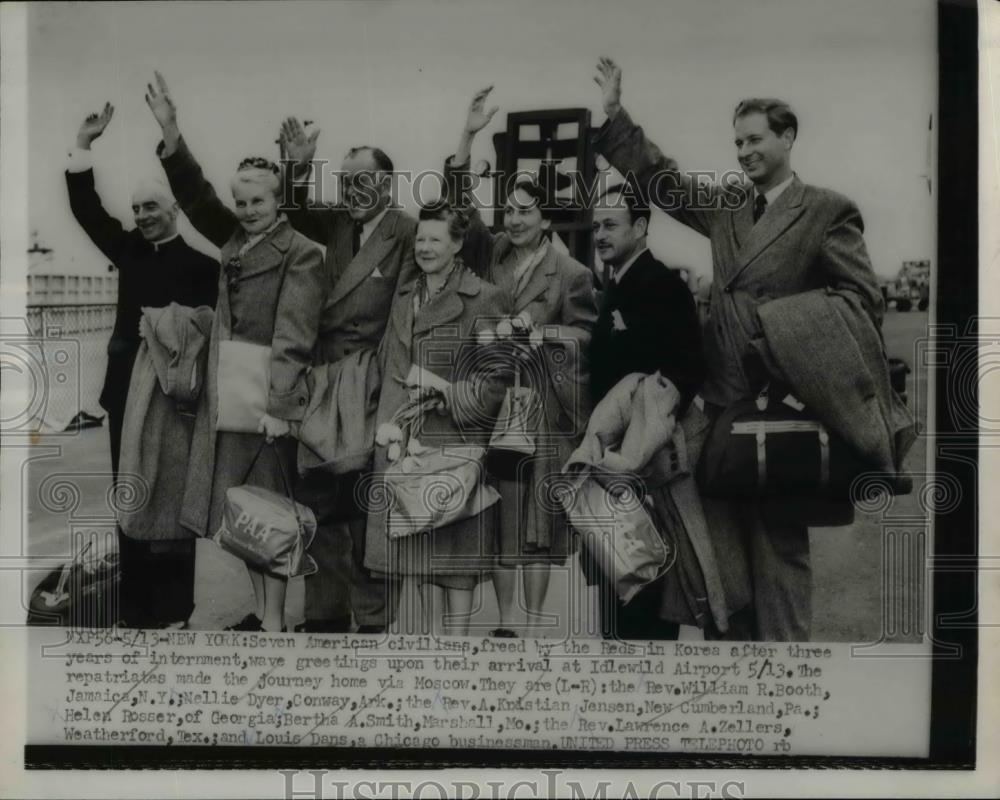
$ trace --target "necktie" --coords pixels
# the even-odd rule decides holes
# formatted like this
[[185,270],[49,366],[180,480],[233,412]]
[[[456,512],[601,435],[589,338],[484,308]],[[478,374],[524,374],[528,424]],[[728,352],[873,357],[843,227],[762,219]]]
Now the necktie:
[[358,222],[354,222],[352,232],[352,255],[356,256],[360,249],[361,243],[362,223]]
[[767,201],[765,196],[759,193],[755,198],[753,212],[754,225],[757,223],[765,211],[767,205]]

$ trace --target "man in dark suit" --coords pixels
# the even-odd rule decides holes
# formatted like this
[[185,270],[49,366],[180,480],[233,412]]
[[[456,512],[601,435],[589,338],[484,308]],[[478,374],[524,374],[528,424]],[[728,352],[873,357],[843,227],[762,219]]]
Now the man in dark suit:
[[[623,378],[632,373],[652,374],[657,371],[675,384],[681,396],[678,418],[692,399],[705,373],[694,297],[681,277],[655,258],[646,246],[650,210],[632,185],[620,184],[610,187],[597,202],[593,214],[594,243],[599,256],[609,272],[590,346],[590,392],[595,405]],[[603,635],[623,639],[677,639],[678,624],[661,619],[659,612],[663,579],[648,585],[625,607],[615,598],[613,589],[585,558],[584,570],[600,584]]]
[[[113,477],[117,480],[122,428],[132,367],[140,345],[139,325],[142,307],[165,307],[172,302],[191,307],[216,305],[219,267],[216,261],[189,246],[177,233],[177,206],[166,185],[149,180],[136,187],[131,200],[136,229],[127,230],[105,210],[96,191],[90,151],[93,141],[100,137],[113,116],[113,107],[107,103],[101,113],[88,116],[78,130],[75,148],[70,151],[66,179],[72,213],[99,250],[114,264],[119,274],[116,319],[108,347],[108,364],[100,402],[108,414]],[[185,621],[193,606],[194,540],[172,542],[168,552],[150,553],[150,542],[133,540],[118,532],[122,575],[122,614],[131,626],[158,626]],[[167,586],[176,600],[166,612],[168,619],[146,619],[139,610],[148,607],[140,599],[158,586]]]
[[[284,208],[294,228],[326,247],[328,294],[324,304],[317,341],[316,364],[334,363],[365,348],[376,350],[385,331],[393,296],[408,274],[416,269],[412,254],[417,221],[392,205],[393,163],[377,146],[352,148],[341,163],[341,203],[330,204],[309,201],[309,181],[319,130],[308,131],[293,117],[283,123],[280,140],[283,158],[292,161],[292,202]],[[297,630],[320,632],[348,631],[352,614],[361,632],[382,632],[395,616],[399,585],[392,577],[373,577],[364,566],[365,509],[359,507],[355,495],[359,474],[332,476],[321,467],[308,472],[300,481],[295,496],[316,511],[318,529],[310,550],[320,570],[306,579],[305,621]]]
[[[876,326],[880,326],[884,303],[864,245],[862,220],[855,204],[837,193],[802,183],[791,169],[790,156],[797,135],[798,121],[786,103],[768,98],[741,101],[734,114],[733,127],[738,161],[748,180],[725,185],[696,183],[650,141],[621,106],[621,70],[611,59],[600,59],[596,80],[602,89],[604,110],[609,118],[596,137],[595,146],[618,171],[635,179],[650,201],[711,240],[714,277],[706,336],[707,378],[700,394],[710,419],[731,403],[755,396],[767,378],[756,356],[762,340],[756,307],[770,300],[825,287],[855,293]],[[749,553],[754,593],[753,606],[733,618],[728,636],[764,640],[808,640],[811,616],[811,574],[808,529],[801,519],[774,504],[752,502],[741,505],[737,517],[744,530]],[[843,370],[858,369],[848,353],[844,355]],[[704,498],[706,505],[721,501]]]
[[626,375],[637,372],[648,374],[658,371],[675,384],[681,394],[684,407],[690,401],[705,375],[696,310],[692,294],[678,273],[657,260],[646,245],[650,211],[639,195],[622,183],[609,188],[595,205],[593,226],[595,247],[602,262],[610,270],[591,344],[591,394],[595,404]]

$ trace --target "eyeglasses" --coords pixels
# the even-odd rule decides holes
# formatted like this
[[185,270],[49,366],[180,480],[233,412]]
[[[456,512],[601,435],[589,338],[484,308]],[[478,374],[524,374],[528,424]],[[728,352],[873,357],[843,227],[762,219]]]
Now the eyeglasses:
[[237,171],[248,169],[258,169],[267,170],[277,174],[279,173],[279,167],[273,162],[265,158],[257,156],[252,156],[243,159],[238,166]]
[[232,291],[237,285],[241,275],[242,265],[239,256],[232,256],[225,266],[227,290]]

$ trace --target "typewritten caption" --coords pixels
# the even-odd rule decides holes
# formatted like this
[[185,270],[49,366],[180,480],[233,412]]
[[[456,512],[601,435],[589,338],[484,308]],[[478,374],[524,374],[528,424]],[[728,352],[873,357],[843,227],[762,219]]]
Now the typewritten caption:
[[828,721],[843,700],[844,672],[852,666],[835,645],[773,643],[556,641],[396,636],[324,635],[173,631],[63,631],[65,640],[38,660],[36,677],[44,688],[35,697],[47,713],[35,714],[33,742],[66,744],[298,746],[443,748],[491,748],[785,755],[812,751],[822,738],[829,746],[842,722]]

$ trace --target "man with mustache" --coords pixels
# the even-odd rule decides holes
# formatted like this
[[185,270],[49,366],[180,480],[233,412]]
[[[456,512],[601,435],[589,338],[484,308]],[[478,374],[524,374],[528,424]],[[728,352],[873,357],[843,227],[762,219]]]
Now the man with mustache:
[[[594,205],[593,232],[596,252],[609,271],[590,345],[590,393],[595,406],[624,378],[632,373],[652,374],[657,372],[675,385],[681,397],[675,418],[680,419],[704,378],[704,361],[694,296],[678,273],[657,260],[646,244],[651,212],[634,185],[623,183],[610,186]],[[661,617],[662,578],[646,586],[625,606],[586,557],[582,568],[600,584],[604,600],[600,605],[603,636],[630,640],[678,638],[679,624]]]

